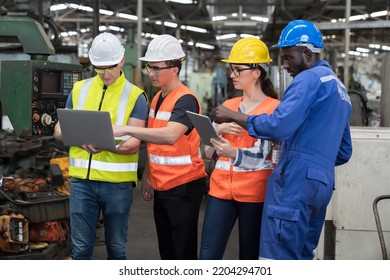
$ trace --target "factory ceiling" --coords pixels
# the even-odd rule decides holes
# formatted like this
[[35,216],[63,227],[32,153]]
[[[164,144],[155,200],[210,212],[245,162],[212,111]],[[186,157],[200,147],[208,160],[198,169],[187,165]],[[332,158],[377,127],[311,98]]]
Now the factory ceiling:
[[[33,17],[37,20],[43,22],[55,46],[64,45],[73,45],[81,43],[89,44],[95,34],[104,30],[108,30],[127,40],[137,40],[138,30],[142,32],[142,45],[146,45],[155,35],[167,33],[182,39],[184,46],[198,47],[206,52],[210,52],[220,56],[225,56],[233,44],[240,36],[251,35],[259,36],[266,44],[270,46],[276,43],[281,31],[290,20],[297,19],[306,19],[317,23],[324,35],[326,46],[335,48],[344,51],[346,40],[346,28],[350,28],[350,50],[355,51],[356,47],[368,48],[376,48],[383,52],[382,46],[390,46],[389,0],[351,0],[350,22],[344,21],[347,16],[346,1],[340,0],[194,0],[189,4],[181,4],[166,0],[113,0],[55,1],[34,0],[30,1],[16,0],[1,0],[0,5],[0,11],[3,16],[14,16],[20,14],[25,14]],[[136,19],[141,12],[142,23]]]

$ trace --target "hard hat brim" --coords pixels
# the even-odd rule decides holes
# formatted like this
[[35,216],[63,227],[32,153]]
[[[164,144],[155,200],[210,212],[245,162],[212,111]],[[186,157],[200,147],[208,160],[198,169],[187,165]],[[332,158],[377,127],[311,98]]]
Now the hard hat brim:
[[272,62],[272,59],[270,59],[267,61],[256,61],[246,62],[233,60],[225,59],[221,59],[221,62],[229,63],[234,64],[264,64],[262,63],[266,64]]

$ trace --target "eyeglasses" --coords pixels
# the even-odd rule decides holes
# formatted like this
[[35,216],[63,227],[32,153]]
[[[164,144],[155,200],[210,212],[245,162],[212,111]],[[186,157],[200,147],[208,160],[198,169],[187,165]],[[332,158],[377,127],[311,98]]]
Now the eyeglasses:
[[97,74],[103,74],[107,71],[109,73],[111,73],[115,71],[118,66],[118,64],[115,65],[111,67],[105,68],[101,68],[95,67],[94,70]]
[[251,67],[249,68],[240,68],[230,67],[230,73],[235,73],[233,74],[237,77],[239,77],[242,71],[248,70],[252,70],[256,69]]
[[147,63],[145,67],[148,73],[152,73],[156,75],[159,75],[161,70],[173,68],[178,66],[171,66],[163,67],[151,66],[148,64]]

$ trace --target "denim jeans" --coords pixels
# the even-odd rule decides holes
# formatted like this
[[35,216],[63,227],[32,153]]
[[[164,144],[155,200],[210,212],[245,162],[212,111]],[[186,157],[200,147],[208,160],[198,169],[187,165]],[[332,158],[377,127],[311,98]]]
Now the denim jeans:
[[128,221],[132,199],[132,182],[114,183],[87,180],[71,178],[70,205],[71,242],[73,247],[72,252],[72,259],[91,259],[96,239],[96,230],[100,212],[102,212],[105,230],[105,239],[107,254],[107,259],[126,259],[126,247],[128,228]]
[[222,259],[233,227],[238,218],[239,225],[239,259],[244,260],[253,259],[258,260],[258,255],[262,214],[263,208],[263,203],[258,203],[240,202],[233,200],[224,200],[209,195],[206,207],[201,240],[200,253],[199,258],[206,260],[218,260]]

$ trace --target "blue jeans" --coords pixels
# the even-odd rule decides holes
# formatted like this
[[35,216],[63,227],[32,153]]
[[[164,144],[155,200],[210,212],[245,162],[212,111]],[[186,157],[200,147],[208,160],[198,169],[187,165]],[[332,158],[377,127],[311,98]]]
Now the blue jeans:
[[201,239],[200,254],[199,258],[205,260],[222,260],[233,226],[238,218],[239,226],[239,259],[244,260],[252,259],[257,260],[258,255],[261,225],[261,220],[263,208],[263,203],[258,203],[238,202],[234,200],[224,200],[209,195],[206,207]]
[[96,239],[96,230],[100,212],[102,212],[105,229],[105,239],[107,254],[107,259],[126,259],[126,247],[128,228],[128,221],[132,199],[132,182],[114,183],[87,180],[71,178],[70,187],[71,185],[70,198],[70,215],[72,250],[72,259],[91,259]]

